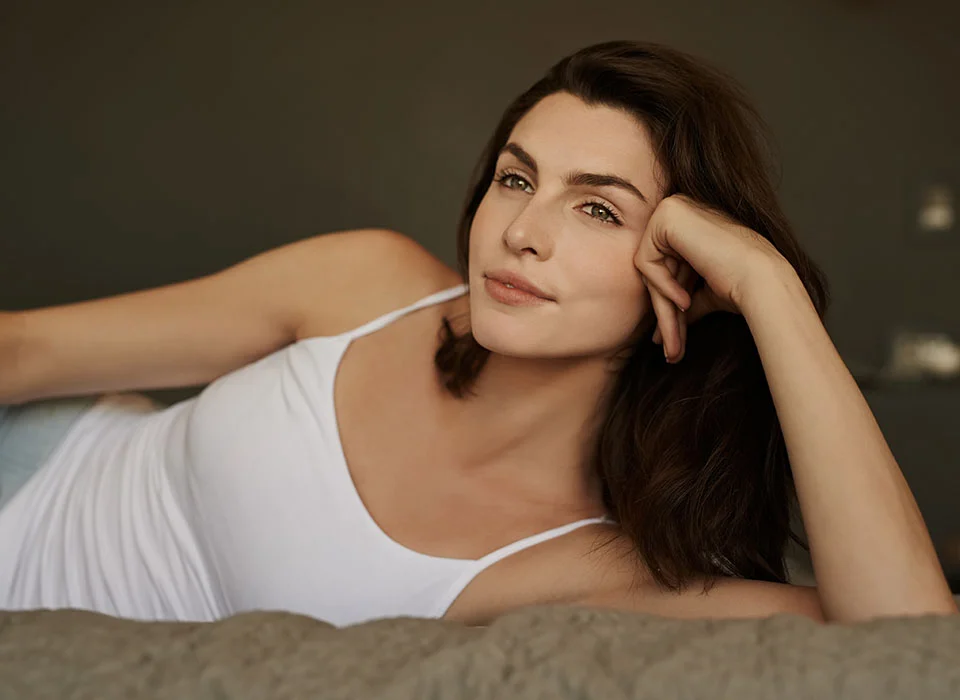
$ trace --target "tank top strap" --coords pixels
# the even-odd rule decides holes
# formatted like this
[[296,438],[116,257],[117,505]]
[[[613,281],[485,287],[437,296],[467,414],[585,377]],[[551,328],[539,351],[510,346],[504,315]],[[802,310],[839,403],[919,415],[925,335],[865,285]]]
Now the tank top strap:
[[563,525],[519,540],[494,551],[478,560],[479,569],[476,573],[513,554],[533,546],[568,533],[586,525],[605,522],[615,522],[609,515],[584,519]]
[[468,291],[469,285],[465,283],[430,294],[413,303],[386,313],[358,327],[340,334],[338,337],[351,340],[374,332],[388,325],[394,321],[406,315],[422,308],[441,303],[460,296]]
[[561,536],[586,525],[605,522],[613,523],[617,522],[608,516],[603,516],[584,519],[542,532],[519,540],[494,551],[479,559],[461,563],[467,564],[461,571],[444,594],[438,598],[432,616],[442,618],[448,609],[475,577],[494,564],[513,554],[548,540]]

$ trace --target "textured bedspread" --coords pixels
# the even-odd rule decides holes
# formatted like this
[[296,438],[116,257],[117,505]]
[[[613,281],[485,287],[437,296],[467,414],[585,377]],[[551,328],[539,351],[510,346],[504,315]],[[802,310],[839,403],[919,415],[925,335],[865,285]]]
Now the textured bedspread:
[[673,620],[642,614],[564,606],[539,606],[503,616],[486,628],[472,628],[448,621],[396,618],[339,629],[309,618],[281,613],[248,613],[214,623],[140,623],[79,611],[0,612],[0,698],[125,698],[134,697],[235,699],[288,698],[596,698],[813,699],[960,698],[960,617],[888,618],[852,626],[820,625],[801,617],[782,615],[763,620]]

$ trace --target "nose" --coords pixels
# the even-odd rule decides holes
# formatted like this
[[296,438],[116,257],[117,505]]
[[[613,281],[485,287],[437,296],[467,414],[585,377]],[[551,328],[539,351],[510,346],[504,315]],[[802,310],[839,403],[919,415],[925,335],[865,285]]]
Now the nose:
[[553,240],[547,231],[549,226],[543,213],[537,214],[534,204],[527,204],[523,211],[518,215],[504,231],[503,238],[505,245],[518,256],[525,251],[529,251],[542,260],[548,259],[552,253],[553,247]]

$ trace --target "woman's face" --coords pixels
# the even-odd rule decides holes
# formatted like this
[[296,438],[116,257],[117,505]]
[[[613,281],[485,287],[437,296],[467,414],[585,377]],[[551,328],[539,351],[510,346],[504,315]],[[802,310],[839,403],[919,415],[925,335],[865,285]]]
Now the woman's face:
[[[517,124],[498,158],[495,175],[475,215],[470,231],[469,268],[471,329],[478,343],[496,353],[519,357],[555,358],[606,355],[622,347],[650,309],[649,295],[632,261],[647,223],[661,196],[654,154],[646,129],[627,113],[603,106],[590,106],[568,93],[556,93],[541,100]],[[515,306],[496,300],[487,290],[485,276],[502,269],[522,275],[555,300],[540,304]],[[626,187],[599,184],[584,174],[613,175],[630,184]],[[580,184],[569,179],[579,173]],[[643,197],[629,190],[631,184]]]

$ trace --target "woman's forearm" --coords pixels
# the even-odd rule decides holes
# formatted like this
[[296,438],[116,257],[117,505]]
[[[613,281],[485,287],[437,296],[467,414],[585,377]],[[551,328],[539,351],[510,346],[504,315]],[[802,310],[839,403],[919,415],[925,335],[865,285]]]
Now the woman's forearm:
[[15,403],[18,398],[16,394],[18,384],[17,379],[19,375],[18,370],[23,341],[23,334],[21,330],[20,316],[15,312],[0,311],[0,404],[8,404]]
[[796,485],[822,606],[827,619],[851,622],[879,616],[958,612],[921,513],[867,403],[834,346],[797,276],[779,271],[744,291],[743,312],[757,345],[782,428]]

